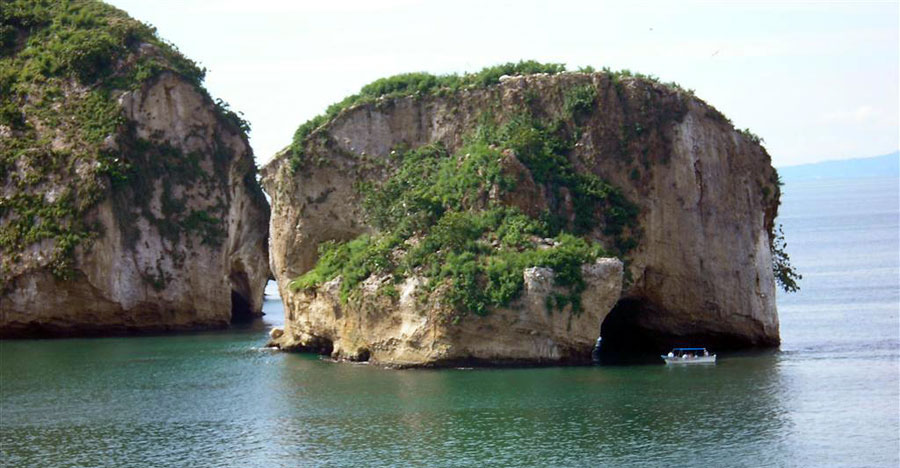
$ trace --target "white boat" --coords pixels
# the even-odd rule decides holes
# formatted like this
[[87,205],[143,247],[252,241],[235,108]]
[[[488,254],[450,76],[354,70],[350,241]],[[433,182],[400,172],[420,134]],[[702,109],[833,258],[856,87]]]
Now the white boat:
[[684,364],[716,364],[716,354],[711,354],[704,348],[675,348],[666,355],[661,355],[661,356],[667,365]]

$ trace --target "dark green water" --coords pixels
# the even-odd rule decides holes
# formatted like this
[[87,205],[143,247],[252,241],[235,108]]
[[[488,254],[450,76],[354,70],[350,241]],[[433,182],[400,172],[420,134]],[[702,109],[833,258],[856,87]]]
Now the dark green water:
[[789,185],[782,213],[791,254],[805,275],[802,294],[778,298],[784,343],[780,352],[723,356],[716,366],[669,368],[663,365],[491,370],[392,371],[365,365],[335,364],[312,356],[275,353],[262,348],[268,326],[281,320],[277,300],[267,302],[268,322],[223,332],[160,337],[0,342],[0,462],[5,466],[157,466],[190,467],[371,466],[899,466],[900,430],[898,286],[898,207],[896,178]]

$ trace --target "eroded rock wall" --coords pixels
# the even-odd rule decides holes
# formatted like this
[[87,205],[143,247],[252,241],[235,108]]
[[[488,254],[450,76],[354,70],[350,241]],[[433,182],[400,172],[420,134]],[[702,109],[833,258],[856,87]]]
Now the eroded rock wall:
[[[779,327],[775,302],[775,287],[769,238],[777,207],[778,185],[768,156],[760,146],[707,114],[706,107],[692,100],[683,119],[668,129],[671,147],[666,164],[654,164],[632,184],[608,161],[600,161],[594,169],[607,175],[642,205],[643,238],[632,258],[631,272],[635,281],[625,295],[633,306],[623,312],[632,316],[631,325],[644,332],[647,345],[657,342],[662,346],[700,343],[720,349],[754,346],[773,346],[779,344]],[[641,347],[640,343],[623,343],[627,347]]]
[[[131,332],[226,327],[237,313],[237,319],[261,314],[264,286],[269,276],[267,251],[268,205],[256,181],[253,155],[242,130],[222,116],[210,98],[176,73],[164,72],[137,89],[116,95],[126,122],[117,133],[109,135],[104,145],[128,162],[130,169],[122,181],[103,180],[104,198],[88,212],[87,223],[100,226],[97,237],[76,247],[70,278],[62,279],[50,272],[54,240],[46,240],[29,247],[24,255],[9,264],[0,301],[0,336],[37,336],[105,335]],[[62,172],[42,189],[48,194],[63,191],[80,180]],[[62,148],[73,143],[60,138]]]
[[461,316],[443,299],[441,290],[427,291],[424,278],[410,277],[396,287],[397,295],[384,294],[384,288],[392,278],[374,275],[363,283],[360,297],[351,302],[342,302],[340,298],[340,276],[313,291],[303,291],[289,296],[285,326],[282,333],[271,344],[286,350],[301,350],[328,354],[333,358],[370,362],[393,367],[418,366],[441,366],[485,364],[587,363],[600,331],[599,326],[618,299],[622,288],[622,262],[613,258],[602,258],[593,264],[583,265],[582,270],[587,287],[583,310],[573,313],[570,306],[558,311],[547,308],[547,298],[562,291],[554,283],[553,269],[536,267],[523,271],[525,287],[521,297],[505,308],[495,309],[485,317]]
[[[289,152],[282,153],[263,169],[263,183],[272,200],[270,259],[285,305],[287,328],[298,337],[336,335],[320,324],[351,320],[340,308],[318,306],[301,292],[290,291],[287,284],[316,264],[318,244],[327,240],[347,240],[373,229],[365,223],[360,194],[354,189],[360,181],[381,181],[389,172],[391,151],[398,146],[414,147],[439,141],[452,150],[460,147],[464,135],[473,131],[486,113],[501,121],[523,111],[546,118],[575,118],[581,130],[569,159],[579,171],[590,172],[618,186],[639,207],[637,244],[627,251],[626,283],[616,313],[624,341],[647,340],[646,346],[659,348],[687,341],[720,348],[777,345],[779,337],[769,240],[780,196],[777,178],[764,149],[750,137],[736,130],[719,112],[682,90],[641,79],[616,77],[606,73],[534,75],[504,79],[500,84],[481,89],[469,89],[442,96],[412,96],[380,100],[347,109],[312,134],[305,145],[309,163],[298,169],[291,168]],[[572,117],[566,103],[569,90],[579,86],[592,86],[597,94],[589,110]],[[388,330],[381,340],[402,349],[405,341]],[[599,227],[590,235],[612,246],[616,242]],[[465,317],[467,327],[489,318]],[[390,316],[394,309],[385,304],[378,312]],[[504,340],[502,331],[490,340]]]

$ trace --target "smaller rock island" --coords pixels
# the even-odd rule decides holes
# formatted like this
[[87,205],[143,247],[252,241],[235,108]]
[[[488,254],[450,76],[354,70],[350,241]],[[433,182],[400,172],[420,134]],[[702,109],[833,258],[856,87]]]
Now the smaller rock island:
[[81,1],[4,4],[0,65],[0,279],[0,337],[38,337],[123,334],[218,327],[260,315],[265,283],[269,275],[267,256],[268,205],[256,179],[256,168],[246,135],[247,125],[221,101],[214,101],[201,85],[205,71],[156,36],[152,28],[101,2]]

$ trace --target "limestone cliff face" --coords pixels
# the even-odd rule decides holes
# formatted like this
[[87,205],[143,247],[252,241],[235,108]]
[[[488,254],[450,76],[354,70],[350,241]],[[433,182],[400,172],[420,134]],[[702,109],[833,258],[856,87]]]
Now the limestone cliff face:
[[[14,12],[11,24],[29,24],[0,65],[26,71],[30,58],[52,49],[58,25],[94,25],[94,30],[68,32],[72,38],[84,33],[112,45],[91,61],[62,68],[35,82],[20,74],[19,94],[3,95],[4,102],[14,102],[22,112],[0,122],[0,150],[0,337],[98,335],[219,327],[261,313],[263,290],[269,275],[267,252],[268,205],[258,184],[251,150],[239,120],[211,98],[198,84],[202,73],[154,37],[148,28],[100,2],[80,2],[81,13],[90,19],[77,23],[51,20],[26,9]],[[70,14],[64,7],[49,12],[60,15]],[[91,56],[92,50],[81,49],[78,56]],[[22,47],[31,50],[30,55],[18,54]]]
[[[234,312],[240,316],[259,315],[268,274],[267,255],[268,206],[253,178],[254,162],[244,133],[218,116],[213,103],[190,83],[168,72],[133,91],[124,93],[117,99],[133,133],[110,136],[109,141],[133,167],[128,179],[115,186],[107,186],[107,197],[87,213],[86,220],[103,228],[91,244],[75,248],[70,279],[56,278],[50,268],[54,243],[48,240],[29,246],[20,258],[7,266],[5,287],[1,299],[0,332],[3,336],[106,334],[140,331],[155,331],[228,326]],[[167,173],[148,159],[159,156],[146,148],[135,149],[134,140],[163,146],[177,158],[192,154],[194,168],[177,167],[194,173]],[[57,181],[42,188],[49,194],[62,192],[79,180],[62,175]],[[146,160],[135,152],[145,151]]]
[[314,290],[291,294],[286,301],[286,326],[272,343],[284,349],[298,349],[328,354],[337,359],[360,360],[396,367],[430,365],[568,363],[589,362],[591,348],[595,345],[601,323],[619,298],[622,282],[622,262],[613,258],[604,258],[582,267],[587,287],[584,310],[574,314],[570,310],[552,311],[546,308],[546,300],[560,289],[554,285],[554,270],[534,266],[523,271],[525,289],[522,295],[507,308],[496,309],[484,317],[459,317],[456,312],[443,298],[440,289],[428,292],[421,277],[408,278],[398,286],[396,296],[385,295],[381,289],[391,278],[373,275],[363,283],[361,298],[345,304],[340,299],[340,276]]
[[[343,241],[374,230],[366,221],[357,187],[360,181],[381,180],[387,175],[392,149],[402,146],[412,147],[439,142],[452,150],[462,145],[464,136],[476,129],[487,113],[500,122],[526,110],[534,115],[578,123],[577,141],[567,158],[579,172],[594,174],[619,187],[639,208],[633,239],[615,239],[601,224],[589,234],[607,245],[615,245],[627,261],[625,285],[612,308],[584,318],[583,332],[596,338],[603,327],[604,343],[623,348],[661,349],[679,343],[725,348],[778,345],[779,337],[770,241],[780,190],[768,155],[753,137],[736,130],[720,113],[688,93],[647,80],[600,73],[567,73],[563,74],[504,77],[498,85],[434,95],[386,98],[346,109],[306,138],[305,151],[309,163],[294,171],[285,152],[263,169],[263,183],[272,200],[270,259],[285,304],[286,326],[281,342],[288,347],[310,346],[319,337],[342,344],[336,354],[350,356],[360,349],[407,361],[406,348],[429,349],[440,341],[408,337],[399,331],[413,308],[424,318],[435,314],[435,307],[369,303],[365,309],[335,307],[327,286],[313,294],[291,291],[287,283],[315,266],[319,243],[329,240]],[[513,343],[522,334],[502,326],[489,338],[472,331],[486,323],[499,324],[506,311],[498,317],[467,317],[458,325],[438,326],[441,337],[459,333],[459,342]],[[522,208],[546,206],[548,194],[543,188],[520,182],[506,203]],[[346,328],[367,323],[359,317],[366,309],[398,324],[345,340]],[[548,359],[554,353],[537,351],[537,343],[526,352],[509,344],[507,357],[535,360]],[[590,104],[572,109],[571,90],[592,87]],[[572,198],[564,192],[555,206],[563,217],[572,217]],[[418,363],[434,362],[442,357],[418,354]],[[590,306],[603,309],[609,302],[599,299]],[[586,357],[591,348],[583,345],[577,352]],[[532,331],[541,334],[546,326],[535,324]]]

